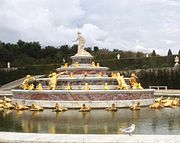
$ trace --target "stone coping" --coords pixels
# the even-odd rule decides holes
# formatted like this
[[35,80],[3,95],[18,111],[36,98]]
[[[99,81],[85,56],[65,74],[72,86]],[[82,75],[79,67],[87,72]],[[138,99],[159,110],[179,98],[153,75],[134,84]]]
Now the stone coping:
[[180,135],[130,135],[132,136],[127,135],[107,134],[57,134],[37,133],[25,133],[5,132],[0,132],[0,142],[7,143],[53,143],[73,143],[95,143],[99,142],[110,143],[154,143],[179,143],[180,141]]
[[[69,81],[80,80],[84,81],[84,80],[88,81],[89,80],[95,80],[93,81],[100,80],[113,80],[117,81],[117,79],[115,78],[110,77],[106,76],[98,77],[93,76],[89,77],[84,77],[76,76],[72,78],[71,79],[69,75],[67,76],[62,76],[58,78],[58,80],[65,81]],[[43,80],[48,81],[51,79],[47,77],[45,78],[39,78],[35,80],[40,81],[45,81]],[[129,80],[129,78],[124,78],[125,80]]]
[[154,89],[150,89],[134,90],[27,90],[15,89],[10,91],[12,91],[12,93],[49,93],[53,94],[66,93],[82,93],[80,94],[85,93],[97,93],[95,94],[102,93],[108,93],[106,94],[113,93],[138,93],[149,92],[153,92],[156,90]]
[[78,67],[72,67],[70,66],[66,68],[64,67],[58,68],[55,70],[60,71],[76,71],[87,70],[85,71],[91,70],[95,70],[96,71],[97,70],[102,71],[106,71],[110,68],[106,67],[92,67],[88,66],[86,67],[84,66],[80,67],[82,66]]
[[180,90],[170,89],[166,90],[155,90],[155,94],[153,95],[160,97],[158,96],[169,97],[180,97]]
[[7,96],[12,96],[13,95],[11,90],[0,90],[0,95]]
[[36,104],[45,108],[54,108],[56,103],[60,104],[61,106],[66,107],[70,109],[78,109],[84,104],[88,105],[89,106],[93,109],[98,109],[110,107],[113,103],[119,108],[127,108],[131,107],[135,103],[139,102],[141,106],[148,106],[154,103],[154,98],[152,99],[148,99],[130,100],[118,100],[112,101],[114,100],[104,101],[64,101],[46,100],[35,100],[17,99],[13,98],[12,102],[14,103],[18,102],[17,103],[23,104],[27,106],[31,106],[32,104]]
[[74,54],[76,55],[69,57],[72,59],[82,59],[80,58],[92,59],[94,57],[90,54],[86,54],[84,55],[78,54]]

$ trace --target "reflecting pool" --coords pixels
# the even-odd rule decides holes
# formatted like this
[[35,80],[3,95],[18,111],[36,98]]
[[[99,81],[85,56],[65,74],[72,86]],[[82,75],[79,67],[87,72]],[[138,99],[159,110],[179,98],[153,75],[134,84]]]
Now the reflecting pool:
[[132,111],[129,109],[120,109],[116,112],[108,112],[104,110],[92,110],[91,112],[87,113],[78,112],[78,110],[70,110],[65,112],[59,113],[52,112],[52,110],[48,109],[41,112],[24,111],[6,110],[0,110],[0,131],[17,132],[22,132],[45,133],[50,133],[73,134],[121,134],[121,128],[125,128],[133,123],[137,125],[134,134],[180,134],[180,107],[169,108],[165,108],[161,110],[153,110],[145,107],[138,111]]

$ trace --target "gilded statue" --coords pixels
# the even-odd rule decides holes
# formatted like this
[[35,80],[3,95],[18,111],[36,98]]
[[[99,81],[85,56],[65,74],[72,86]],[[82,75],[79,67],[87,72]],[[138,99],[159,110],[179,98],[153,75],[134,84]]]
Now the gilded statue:
[[49,75],[50,79],[49,84],[50,90],[55,90],[56,89],[58,76],[59,76],[65,73],[66,72],[61,72],[58,74],[54,72]]
[[91,64],[93,66],[91,67],[96,67],[94,60]]
[[143,86],[142,88],[141,83],[138,83],[137,80],[138,77],[133,73],[132,72],[130,79],[130,85],[132,89],[143,89]]
[[108,107],[104,110],[109,111],[115,111],[116,112],[118,110],[114,103],[110,106],[112,107]]
[[90,107],[85,105],[86,104],[83,104],[79,111],[80,112],[88,112],[92,109]]
[[27,75],[23,82],[22,81],[22,85],[21,85],[24,90],[33,90],[34,88],[34,84],[33,84],[35,80],[35,78],[30,76],[31,75]]
[[143,89],[143,86],[142,88],[141,83],[137,83],[139,84],[136,84],[136,88],[139,89]]
[[75,62],[75,67],[79,67],[79,66],[78,62]]
[[66,89],[67,90],[72,90],[72,87],[70,83],[68,83]]
[[40,83],[39,83],[36,88],[38,90],[43,90],[42,84]]
[[107,81],[104,85],[104,90],[109,90],[109,87]]
[[69,110],[68,109],[64,107],[63,107],[57,103],[55,105],[55,109],[51,111],[56,112],[61,112]]
[[124,90],[128,89],[128,86],[125,81],[123,76],[121,76],[119,72],[118,72],[116,76],[116,79],[118,83],[118,89],[124,89]]
[[43,111],[44,109],[44,108],[38,105],[34,104],[33,103],[30,109],[30,111]]
[[137,84],[137,76],[133,73],[132,72],[130,79],[130,83],[131,87],[134,87],[135,84]]
[[67,68],[68,67],[68,63],[65,63],[64,66],[64,68]]
[[85,83],[84,88],[84,90],[90,90],[90,87],[88,83]]
[[28,90],[34,90],[35,86],[34,88],[34,84],[30,84],[28,88]]
[[112,78],[116,78],[117,77],[116,73],[112,72],[111,75]]
[[30,108],[28,106],[21,104],[20,104],[16,102],[15,105],[15,110],[28,110]]
[[71,71],[70,76],[70,78],[74,78],[74,75]]
[[136,103],[129,108],[132,110],[140,110],[140,102],[138,102]]

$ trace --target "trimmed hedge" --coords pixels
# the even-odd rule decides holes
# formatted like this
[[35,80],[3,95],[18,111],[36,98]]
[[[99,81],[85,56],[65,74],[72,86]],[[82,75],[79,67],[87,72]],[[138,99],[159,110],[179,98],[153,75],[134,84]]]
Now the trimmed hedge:
[[110,68],[110,70],[127,70],[140,69],[155,68],[168,67],[172,67],[174,64],[174,58],[175,56],[157,56],[156,57],[152,57],[144,58],[146,57],[140,58],[134,58],[122,59],[116,60],[118,59],[102,60],[96,60],[103,66],[105,66]]

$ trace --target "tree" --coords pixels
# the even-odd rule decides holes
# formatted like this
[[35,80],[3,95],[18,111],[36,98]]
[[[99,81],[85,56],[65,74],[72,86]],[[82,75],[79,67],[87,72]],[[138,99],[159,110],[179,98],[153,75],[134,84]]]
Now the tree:
[[56,55],[58,60],[61,62],[63,61],[63,57],[61,53],[61,51],[58,51]]
[[156,54],[155,50],[153,50],[152,55],[152,56],[156,56]]
[[39,42],[30,42],[30,45],[31,53],[29,53],[30,56],[34,58],[41,58],[42,57],[42,53],[41,46]]
[[169,49],[168,52],[167,56],[172,56],[173,55],[171,49]]
[[7,48],[6,48],[4,44],[0,43],[0,62],[5,63],[6,63],[12,60],[12,58],[10,57],[12,57],[10,53]]
[[95,46],[93,50],[94,52],[98,52],[99,51],[99,47]]
[[75,44],[71,47],[71,51],[70,49],[72,55],[73,55],[77,53],[78,46],[79,45]]
[[45,58],[49,57],[54,58],[57,56],[57,48],[56,48],[52,46],[47,46],[42,50],[43,52],[43,57]]
[[137,52],[136,55],[136,57],[144,57],[144,53],[140,52]]
[[86,51],[90,53],[92,52],[92,51],[91,47],[88,47],[84,49],[86,50]]
[[178,55],[180,55],[180,51],[179,49]]
[[24,41],[20,40],[18,40],[17,44],[20,48],[21,47],[26,43]]
[[62,56],[64,57],[62,58],[67,58],[67,57],[69,53],[69,49],[68,45],[62,45],[60,48]]

